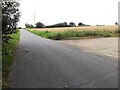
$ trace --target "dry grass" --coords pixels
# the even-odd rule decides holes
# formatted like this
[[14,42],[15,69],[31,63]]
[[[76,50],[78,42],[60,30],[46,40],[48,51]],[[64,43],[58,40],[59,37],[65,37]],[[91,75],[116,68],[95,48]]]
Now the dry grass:
[[70,27],[56,28],[35,28],[34,30],[46,31],[55,32],[62,32],[70,30],[82,31],[86,31],[90,30],[88,31],[99,30],[107,30],[111,31],[118,30],[118,26],[117,25],[113,25],[111,26],[88,26],[74,27]]

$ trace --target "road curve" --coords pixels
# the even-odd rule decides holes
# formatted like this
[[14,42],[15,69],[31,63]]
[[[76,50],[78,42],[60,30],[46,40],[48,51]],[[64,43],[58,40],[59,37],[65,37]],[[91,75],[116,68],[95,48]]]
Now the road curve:
[[86,52],[76,47],[73,47],[62,44],[58,42],[40,37],[29,32],[25,30],[20,30],[21,35],[17,51],[16,50],[16,55],[15,62],[12,68],[12,71],[10,75],[10,79],[11,85],[10,83],[11,88],[63,88],[66,86],[69,88],[117,88],[118,86],[118,63],[116,59],[117,58],[112,58],[98,55]]

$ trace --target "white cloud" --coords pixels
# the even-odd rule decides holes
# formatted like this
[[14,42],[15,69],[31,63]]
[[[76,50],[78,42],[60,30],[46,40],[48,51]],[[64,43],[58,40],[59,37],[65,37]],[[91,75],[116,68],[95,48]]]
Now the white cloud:
[[99,24],[104,24],[109,25],[114,24],[117,20],[118,22],[118,1],[120,0],[33,0],[35,1],[29,0],[21,0],[21,5],[20,9],[22,13],[21,19],[20,22],[20,26],[23,26],[25,22],[26,23],[29,23],[34,24],[34,13],[35,11],[36,22],[40,21],[47,25],[53,24],[66,21],[68,23],[72,21],[76,23],[77,24],[78,22],[82,22],[86,24],[94,25]]

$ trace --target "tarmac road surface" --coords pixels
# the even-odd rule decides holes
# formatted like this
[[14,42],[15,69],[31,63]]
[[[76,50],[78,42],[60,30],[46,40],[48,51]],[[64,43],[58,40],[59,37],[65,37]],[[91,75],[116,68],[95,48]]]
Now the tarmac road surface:
[[55,41],[43,38],[39,36],[33,34],[25,30],[20,30],[21,35],[17,51],[16,50],[16,55],[15,62],[12,68],[12,71],[10,75],[11,88],[62,88],[66,87],[71,88],[118,88],[118,60],[115,58],[99,55],[87,52],[84,51],[76,47],[72,47]]

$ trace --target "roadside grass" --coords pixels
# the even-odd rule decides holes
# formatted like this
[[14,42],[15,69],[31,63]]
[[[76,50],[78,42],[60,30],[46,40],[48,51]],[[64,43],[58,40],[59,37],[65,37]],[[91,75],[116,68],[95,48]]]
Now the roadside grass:
[[15,55],[16,50],[18,43],[20,34],[19,29],[17,32],[9,36],[13,37],[9,40],[9,44],[5,43],[2,43],[2,87],[4,88],[8,88],[9,86],[9,81],[8,81],[10,70],[11,72],[11,67],[13,63]]
[[88,36],[88,38],[99,37],[117,37],[118,35],[118,30],[111,31],[107,30],[100,30],[88,31],[90,30],[86,31],[81,31],[69,30],[62,32],[57,32],[43,31],[30,29],[26,29],[29,31],[33,33],[48,39],[58,40],[69,39],[83,38],[83,37],[87,38]]

